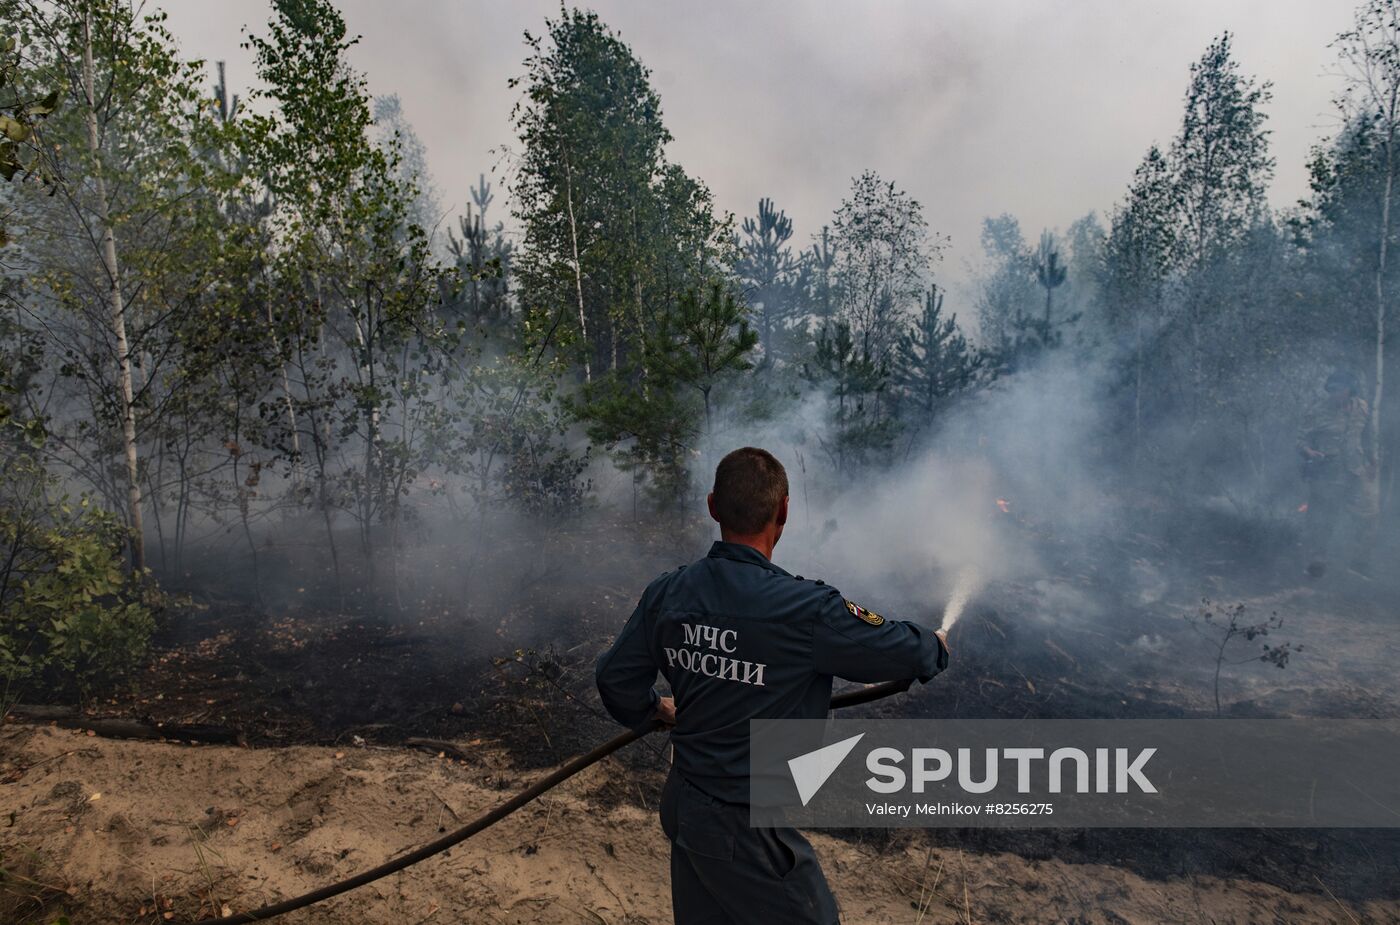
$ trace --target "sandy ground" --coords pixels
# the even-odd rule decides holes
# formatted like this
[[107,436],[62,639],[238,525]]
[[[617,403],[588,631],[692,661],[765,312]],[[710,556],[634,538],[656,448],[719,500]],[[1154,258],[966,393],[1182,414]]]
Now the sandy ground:
[[[512,771],[499,751],[477,744],[470,764],[391,749],[302,747],[262,750],[107,740],[68,730],[13,724],[0,728],[0,865],[8,873],[0,888],[0,921],[49,923],[65,912],[74,924],[188,922],[216,910],[241,911],[347,876],[439,835],[526,785],[533,776]],[[668,847],[651,812],[598,797],[623,769],[606,761],[460,847],[383,881],[282,919],[289,923],[635,923],[669,923]],[[1113,867],[1028,861],[1015,856],[903,847],[878,851],[816,834],[812,837],[849,923],[1013,922],[1018,923],[1400,923],[1400,902],[1345,904],[1324,894],[1290,893],[1262,884],[1208,879],[1149,881]],[[47,896],[42,912],[24,897]]]

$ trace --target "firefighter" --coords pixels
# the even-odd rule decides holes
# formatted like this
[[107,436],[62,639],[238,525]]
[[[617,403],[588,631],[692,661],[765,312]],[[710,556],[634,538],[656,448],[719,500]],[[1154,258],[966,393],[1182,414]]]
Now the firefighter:
[[[948,665],[948,651],[943,634],[912,623],[890,620],[847,599],[826,583],[791,575],[770,560],[788,516],[788,480],[782,464],[768,451],[746,446],[728,454],[718,465],[708,507],[722,534],[704,558],[663,575],[650,584],[611,648],[598,659],[596,677],[603,704],[617,721],[632,728],[659,718],[672,726],[674,761],[661,798],[661,825],[670,842],[673,909],[677,925],[732,923],[838,923],[837,906],[809,842],[794,829],[749,826],[749,720],[825,718],[835,675],[863,683],[914,678],[926,682]],[[659,670],[675,697],[662,697],[653,687]]]
[[1300,425],[1297,441],[1303,476],[1308,488],[1303,543],[1307,577],[1320,578],[1325,572],[1339,524],[1343,525],[1340,545],[1345,549],[1349,571],[1362,578],[1370,578],[1369,551],[1374,539],[1379,500],[1377,470],[1367,401],[1360,397],[1358,379],[1350,372],[1338,369],[1325,380],[1324,396],[1306,411]]

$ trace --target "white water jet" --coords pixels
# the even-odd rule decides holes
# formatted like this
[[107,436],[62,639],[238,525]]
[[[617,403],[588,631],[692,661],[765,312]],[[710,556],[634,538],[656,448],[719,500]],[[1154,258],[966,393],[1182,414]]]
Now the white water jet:
[[945,632],[951,629],[962,615],[971,596],[980,587],[981,581],[980,575],[974,567],[969,565],[960,569],[955,580],[952,593],[944,611],[941,628]]

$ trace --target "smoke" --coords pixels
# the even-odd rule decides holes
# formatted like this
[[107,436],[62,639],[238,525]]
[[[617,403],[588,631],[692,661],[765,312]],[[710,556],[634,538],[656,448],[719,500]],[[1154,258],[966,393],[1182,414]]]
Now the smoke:
[[901,435],[883,460],[839,472],[830,449],[837,444],[825,395],[809,392],[764,426],[733,427],[717,434],[696,477],[696,493],[703,496],[718,456],[740,445],[758,445],[773,451],[788,469],[791,494],[790,517],[774,559],[790,571],[822,579],[875,611],[951,629],[989,585],[1011,581],[1032,585],[1048,576],[1041,552],[1046,528],[1064,541],[1109,529],[1116,514],[1095,455],[1105,425],[1102,386],[1106,372],[1067,355],[1007,378],[943,411],[932,430]]

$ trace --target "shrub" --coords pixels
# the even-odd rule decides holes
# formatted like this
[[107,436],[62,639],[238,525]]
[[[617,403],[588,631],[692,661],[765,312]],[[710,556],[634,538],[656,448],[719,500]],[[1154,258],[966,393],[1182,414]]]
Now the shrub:
[[124,528],[111,514],[95,509],[85,499],[73,506],[65,501],[48,504],[33,502],[0,507],[0,675],[12,697],[39,688],[88,695],[93,688],[111,683],[136,666],[146,652],[154,625],[152,605],[158,603],[154,590],[145,588],[143,577],[129,575],[122,554]]

